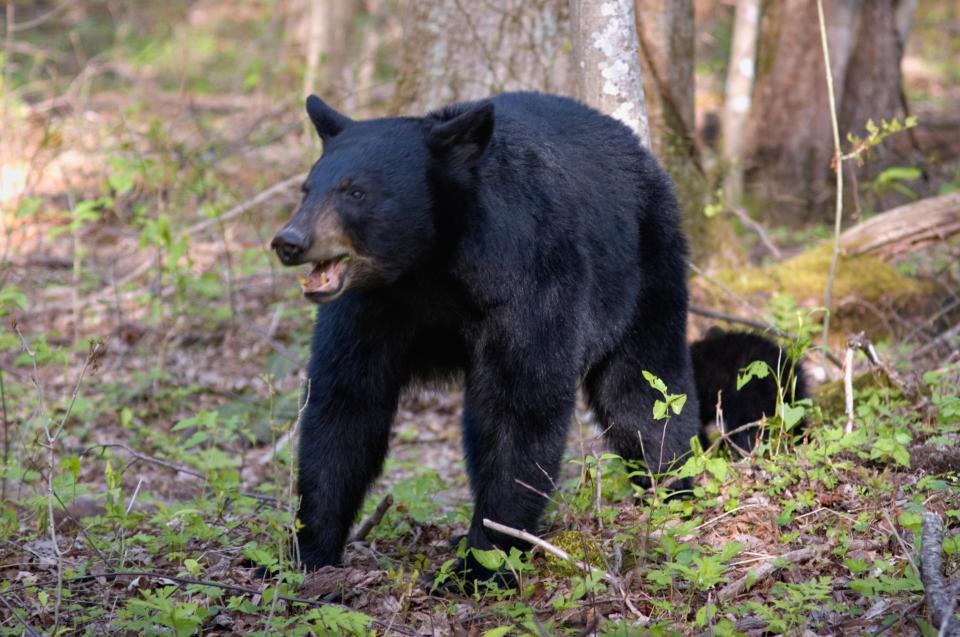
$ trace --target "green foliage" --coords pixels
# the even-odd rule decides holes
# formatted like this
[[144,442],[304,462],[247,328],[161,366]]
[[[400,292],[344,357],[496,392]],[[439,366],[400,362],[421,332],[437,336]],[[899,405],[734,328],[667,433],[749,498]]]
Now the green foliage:
[[686,402],[687,396],[684,394],[672,394],[668,393],[666,384],[658,377],[648,371],[643,370],[642,374],[644,378],[652,388],[660,392],[662,398],[655,401],[653,408],[653,417],[657,420],[667,419],[669,415],[668,411],[672,411],[675,416],[680,414]]
[[867,136],[862,138],[852,133],[848,133],[847,139],[852,147],[850,151],[844,155],[842,159],[851,159],[855,158],[862,162],[862,155],[880,144],[891,135],[917,126],[918,121],[915,116],[908,116],[902,122],[896,117],[889,121],[881,118],[879,126],[870,118],[865,125]]

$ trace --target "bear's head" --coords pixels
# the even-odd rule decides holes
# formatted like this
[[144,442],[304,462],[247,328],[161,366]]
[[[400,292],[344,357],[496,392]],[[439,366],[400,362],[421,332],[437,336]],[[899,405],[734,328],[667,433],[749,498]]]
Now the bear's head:
[[350,288],[388,285],[424,262],[436,248],[438,232],[436,193],[438,180],[459,183],[470,180],[493,135],[494,104],[483,101],[446,116],[421,118],[395,118],[355,121],[341,114],[313,95],[306,100],[306,110],[323,142],[323,155],[313,166],[303,186],[303,201],[289,222],[277,234],[270,244],[285,265],[313,264],[312,272],[299,278],[304,295],[315,303],[331,302]]

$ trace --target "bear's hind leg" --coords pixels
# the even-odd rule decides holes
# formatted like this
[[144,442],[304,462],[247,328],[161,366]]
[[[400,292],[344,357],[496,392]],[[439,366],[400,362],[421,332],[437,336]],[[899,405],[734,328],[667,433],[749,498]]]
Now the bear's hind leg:
[[[678,313],[684,320],[664,320],[664,307],[655,303],[643,303],[623,339],[609,354],[589,371],[584,384],[590,405],[597,415],[609,445],[617,454],[628,460],[643,460],[648,470],[654,474],[661,474],[677,467],[690,450],[690,439],[697,435],[700,427],[697,400],[689,354],[685,338],[685,309]],[[668,419],[655,420],[652,408],[661,395],[643,376],[642,371],[649,371],[664,382],[670,394],[687,394],[686,403],[679,415],[668,410]]]

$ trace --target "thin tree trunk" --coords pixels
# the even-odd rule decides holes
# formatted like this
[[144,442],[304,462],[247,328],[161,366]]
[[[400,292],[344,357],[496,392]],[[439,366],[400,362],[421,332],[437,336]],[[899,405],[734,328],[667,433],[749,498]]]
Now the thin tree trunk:
[[654,153],[668,164],[674,163],[667,158],[676,156],[689,166],[691,158],[696,158],[693,136],[694,126],[694,0],[636,0],[637,33],[639,37],[641,66],[644,79],[647,112],[651,133],[651,145]]
[[577,86],[580,99],[598,110],[622,121],[634,131],[645,146],[650,147],[650,135],[645,103],[643,77],[640,64],[634,0],[571,0],[570,6],[574,37],[574,49],[577,62]]
[[725,99],[722,117],[722,144],[723,156],[728,168],[726,183],[726,200],[732,205],[740,206],[743,184],[742,159],[744,130],[750,110],[755,73],[756,45],[760,20],[760,0],[737,0],[732,43],[725,88]]
[[[635,0],[640,58],[651,138],[651,148],[673,179],[683,214],[685,230],[690,238],[694,260],[702,264],[721,262],[728,265],[742,261],[729,219],[721,216],[707,218],[702,211],[709,185],[700,162],[701,158],[694,138],[694,4],[692,0]],[[717,250],[717,245],[723,245],[727,249]]]

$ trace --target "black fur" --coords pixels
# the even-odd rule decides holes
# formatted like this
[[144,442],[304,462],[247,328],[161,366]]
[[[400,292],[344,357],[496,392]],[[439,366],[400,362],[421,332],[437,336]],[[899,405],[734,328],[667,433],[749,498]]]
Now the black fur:
[[[324,140],[324,155],[310,171],[302,210],[335,210],[365,272],[340,297],[318,308],[299,448],[300,554],[308,569],[339,563],[346,536],[370,484],[381,470],[399,395],[410,384],[462,372],[465,379],[464,451],[476,508],[468,534],[469,546],[484,549],[522,544],[482,527],[484,517],[519,529],[535,530],[546,500],[517,481],[548,493],[558,473],[580,381],[613,449],[626,458],[642,459],[657,473],[685,455],[700,425],[685,330],[687,317],[686,246],[670,179],[627,127],[571,99],[532,93],[509,93],[485,101],[451,106],[421,118],[398,118],[353,122],[312,98],[309,112]],[[642,369],[661,377],[671,392],[689,395],[685,410],[665,425],[651,418],[657,394],[641,376]],[[474,580],[491,574],[471,561],[461,565]],[[342,195],[356,186],[366,194],[360,201]]]
[[[792,368],[796,379],[795,390],[792,396],[789,388],[785,387],[787,402],[807,398],[807,387],[802,361],[792,363],[785,352],[773,341],[758,334],[739,332],[725,332],[717,328],[712,328],[703,339],[692,344],[690,348],[695,375],[701,422],[706,426],[715,423],[717,414],[716,405],[720,393],[724,430],[731,431],[775,414],[777,397],[777,383],[772,376],[752,379],[738,391],[737,380],[739,371],[755,361],[765,361],[772,369],[780,370],[782,382],[787,383]],[[753,450],[758,433],[758,427],[751,427],[730,436],[733,443],[744,451]]]

